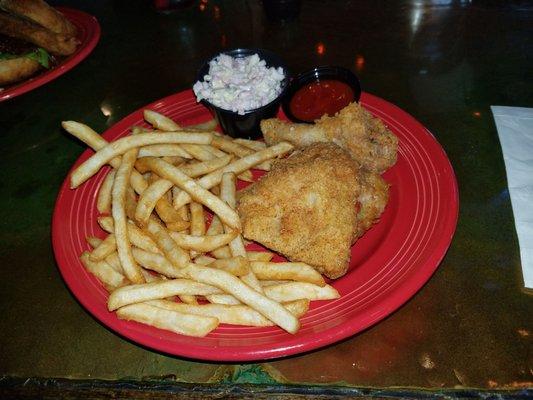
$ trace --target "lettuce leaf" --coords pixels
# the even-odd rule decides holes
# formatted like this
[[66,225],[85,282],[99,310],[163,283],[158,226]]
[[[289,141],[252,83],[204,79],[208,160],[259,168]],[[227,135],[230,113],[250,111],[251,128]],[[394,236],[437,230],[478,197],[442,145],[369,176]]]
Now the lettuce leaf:
[[39,48],[23,55],[15,55],[10,53],[6,53],[0,52],[0,60],[5,60],[12,59],[20,57],[27,57],[33,60],[38,62],[43,67],[48,69],[50,66],[50,56],[48,52],[41,48]]
[[26,57],[27,57],[36,61],[43,66],[43,67],[48,69],[50,66],[50,56],[47,51],[42,48],[38,48],[38,49],[26,55]]

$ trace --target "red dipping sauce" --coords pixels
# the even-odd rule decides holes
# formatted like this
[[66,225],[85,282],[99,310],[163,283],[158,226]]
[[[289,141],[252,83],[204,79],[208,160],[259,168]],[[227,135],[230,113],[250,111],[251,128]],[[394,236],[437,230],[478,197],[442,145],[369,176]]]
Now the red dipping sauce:
[[349,85],[341,81],[335,80],[322,80],[307,84],[298,90],[296,92],[290,101],[289,106],[291,112],[294,117],[302,121],[311,122],[326,114],[332,116],[354,100],[354,91]]

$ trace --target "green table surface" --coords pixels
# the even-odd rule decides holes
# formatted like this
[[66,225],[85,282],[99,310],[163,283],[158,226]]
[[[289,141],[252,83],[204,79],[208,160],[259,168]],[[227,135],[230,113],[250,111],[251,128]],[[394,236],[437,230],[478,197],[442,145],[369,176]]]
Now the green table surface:
[[[280,393],[299,387],[338,390],[407,390],[411,393],[437,393],[460,390],[501,391],[522,395],[533,386],[532,363],[533,297],[523,290],[519,250],[501,149],[489,105],[533,107],[533,5],[529,2],[471,1],[334,1],[303,0],[298,16],[292,22],[267,19],[260,0],[202,1],[172,13],[157,12],[148,1],[53,2],[82,10],[97,17],[103,33],[93,53],[70,72],[30,92],[0,104],[1,149],[0,166],[0,374],[4,388],[17,386],[26,379],[67,381],[155,382],[169,384],[193,384],[205,389],[260,383]],[[59,186],[84,147],[61,131],[60,122],[67,119],[83,122],[102,132],[142,105],[191,87],[199,64],[218,51],[238,47],[261,47],[271,49],[283,57],[292,71],[302,71],[318,64],[341,65],[359,74],[364,90],[396,104],[422,122],[443,146],[456,172],[460,196],[460,213],[456,232],[447,254],[435,274],[413,298],[384,321],[340,343],[302,355],[273,361],[241,364],[208,363],[164,355],[122,339],[90,316],[70,293],[60,275],[52,252],[50,228],[52,213]]]

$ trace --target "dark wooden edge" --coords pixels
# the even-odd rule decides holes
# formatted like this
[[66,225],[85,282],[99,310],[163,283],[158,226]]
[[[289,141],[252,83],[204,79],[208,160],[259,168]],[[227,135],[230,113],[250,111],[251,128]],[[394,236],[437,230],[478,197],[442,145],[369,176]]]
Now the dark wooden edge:
[[482,398],[486,400],[497,399],[511,399],[524,400],[533,398],[533,389],[501,391],[467,390],[441,390],[435,391],[397,388],[391,389],[356,388],[336,386],[264,385],[208,384],[191,384],[162,381],[125,381],[83,380],[28,378],[2,377],[0,381],[0,400],[15,399],[149,399],[153,400],[179,398],[196,400],[211,399],[223,400],[244,399],[359,399],[367,398],[380,399],[433,399],[437,398],[456,399],[465,399]]

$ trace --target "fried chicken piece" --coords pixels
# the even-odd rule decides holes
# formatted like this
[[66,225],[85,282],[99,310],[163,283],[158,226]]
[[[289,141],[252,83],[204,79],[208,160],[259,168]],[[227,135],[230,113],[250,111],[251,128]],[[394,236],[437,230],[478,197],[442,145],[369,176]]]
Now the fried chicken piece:
[[39,25],[18,17],[10,15],[10,14],[0,11],[0,33],[13,37],[27,41],[45,49],[55,55],[69,55],[75,52],[78,42],[76,38],[62,34],[55,33]]
[[359,204],[359,211],[357,214],[357,220],[356,229],[354,233],[354,242],[376,223],[383,212],[388,202],[389,196],[389,185],[379,174],[361,170],[359,174],[359,181],[361,185],[361,189],[357,200]]
[[329,278],[337,278],[345,274],[348,268],[352,241],[357,230],[357,200],[360,196],[359,167],[347,151],[332,143],[316,143],[298,150],[286,159],[279,160],[273,165],[272,170],[261,179],[243,191],[239,201],[238,209],[243,225],[243,234],[245,238],[253,240],[283,255],[290,260],[308,263]]
[[373,172],[381,173],[396,163],[397,155],[398,139],[383,123],[380,119],[374,117],[355,101],[347,106],[332,117],[324,116],[313,124],[301,124],[285,122],[275,118],[261,121],[261,129],[268,146],[283,141],[287,141],[297,146],[303,146],[318,142],[333,142],[349,151],[353,158],[366,169]]
[[55,33],[64,35],[68,37],[75,37],[77,32],[76,27],[56,9],[50,6],[44,0],[0,0],[0,8],[11,14],[30,20],[46,28]]

